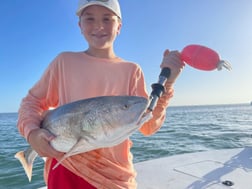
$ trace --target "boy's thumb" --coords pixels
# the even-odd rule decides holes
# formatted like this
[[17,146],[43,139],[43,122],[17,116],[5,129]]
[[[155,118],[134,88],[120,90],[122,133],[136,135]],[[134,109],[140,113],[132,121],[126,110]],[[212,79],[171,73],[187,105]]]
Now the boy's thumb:
[[54,139],[56,137],[48,131],[45,130],[45,132],[43,132],[43,138],[48,141],[50,141]]

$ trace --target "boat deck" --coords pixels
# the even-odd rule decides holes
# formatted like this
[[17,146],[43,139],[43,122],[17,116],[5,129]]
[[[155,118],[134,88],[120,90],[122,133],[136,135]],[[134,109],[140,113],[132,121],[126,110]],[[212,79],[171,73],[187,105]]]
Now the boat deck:
[[248,147],[244,148],[225,150],[218,150],[203,152],[178,155],[137,163],[135,166],[138,173],[137,180],[139,189],[211,189],[247,189],[251,188],[252,168],[252,148]]

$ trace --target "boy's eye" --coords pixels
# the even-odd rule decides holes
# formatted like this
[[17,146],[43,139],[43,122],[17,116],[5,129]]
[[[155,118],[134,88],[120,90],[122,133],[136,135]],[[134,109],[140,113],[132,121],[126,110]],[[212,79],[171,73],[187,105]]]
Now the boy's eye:
[[85,19],[88,21],[93,21],[95,19],[91,17],[89,17]]
[[110,18],[105,18],[102,20],[106,21],[110,21]]

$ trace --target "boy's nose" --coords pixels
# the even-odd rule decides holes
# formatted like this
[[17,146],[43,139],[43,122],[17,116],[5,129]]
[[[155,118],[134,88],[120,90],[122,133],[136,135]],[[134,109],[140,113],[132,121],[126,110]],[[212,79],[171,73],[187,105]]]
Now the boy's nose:
[[103,23],[102,21],[96,21],[95,24],[95,29],[99,30],[104,28]]

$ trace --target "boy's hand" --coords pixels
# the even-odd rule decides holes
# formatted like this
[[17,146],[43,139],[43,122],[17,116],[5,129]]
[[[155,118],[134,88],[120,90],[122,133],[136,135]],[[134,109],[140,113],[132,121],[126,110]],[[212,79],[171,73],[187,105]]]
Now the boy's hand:
[[168,78],[167,83],[172,84],[173,84],[178,76],[181,72],[185,65],[185,64],[182,60],[181,62],[180,53],[177,51],[173,51],[169,52],[169,50],[165,50],[163,55],[163,59],[161,64],[160,67],[162,68],[166,68],[166,67],[170,68],[170,70],[171,72],[169,77]]
[[32,148],[37,152],[39,156],[43,157],[60,158],[64,153],[56,151],[56,150],[48,143],[56,137],[53,135],[48,131],[44,129],[40,128],[41,129],[32,130],[30,134],[29,133],[28,141]]

